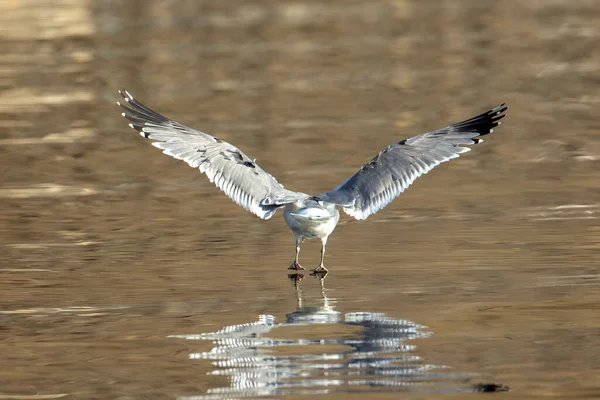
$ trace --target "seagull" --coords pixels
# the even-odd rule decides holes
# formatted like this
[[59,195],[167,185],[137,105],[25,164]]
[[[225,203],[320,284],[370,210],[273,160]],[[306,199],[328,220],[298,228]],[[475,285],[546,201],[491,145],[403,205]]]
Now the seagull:
[[382,209],[409,187],[416,179],[441,163],[458,157],[471,149],[465,146],[482,143],[481,137],[491,133],[501,122],[508,107],[503,103],[482,114],[452,125],[393,143],[382,150],[355,174],[334,190],[316,195],[287,190],[271,175],[239,149],[226,141],[189,127],[170,119],[147,107],[123,89],[118,91],[125,102],[116,102],[123,109],[122,116],[130,121],[129,126],[138,131],[140,135],[153,141],[152,145],[162,150],[164,154],[186,162],[193,168],[197,168],[238,205],[265,220],[273,216],[278,209],[282,208],[285,221],[294,234],[296,243],[295,258],[289,268],[297,271],[305,269],[299,263],[300,244],[306,239],[320,238],[322,243],[320,265],[311,271],[317,273],[327,273],[324,263],[326,242],[340,220],[339,207],[347,214],[358,220],[362,220]]

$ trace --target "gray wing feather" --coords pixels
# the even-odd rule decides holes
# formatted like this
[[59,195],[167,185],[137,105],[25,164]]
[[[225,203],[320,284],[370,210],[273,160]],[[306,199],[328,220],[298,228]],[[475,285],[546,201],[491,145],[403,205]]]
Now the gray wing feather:
[[151,139],[155,147],[162,149],[163,153],[186,162],[193,168],[198,168],[203,173],[237,204],[263,219],[268,219],[283,205],[308,197],[308,195],[287,190],[272,176],[265,171],[236,147],[222,140],[169,119],[143,105],[124,89],[118,92],[126,103],[117,102],[126,111],[121,114],[130,121],[130,126],[140,132],[141,136]]
[[493,128],[499,125],[508,107],[502,104],[484,113],[459,123],[444,128],[407,139],[391,145],[384,149],[359,170],[356,174],[332,192],[326,193],[316,196],[322,200],[331,202],[342,206],[345,212],[357,219],[365,219],[370,215],[382,209],[405,190],[420,176],[428,172],[441,163],[457,157],[461,154],[470,150],[466,145],[476,144],[483,141],[480,137],[493,132]]

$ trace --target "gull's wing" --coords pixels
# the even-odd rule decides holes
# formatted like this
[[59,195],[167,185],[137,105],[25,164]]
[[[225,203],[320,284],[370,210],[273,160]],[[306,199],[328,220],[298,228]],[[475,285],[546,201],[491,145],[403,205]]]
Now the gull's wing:
[[493,128],[499,125],[508,107],[503,104],[473,118],[450,126],[407,139],[391,145],[384,149],[365,165],[353,176],[333,191],[315,196],[324,201],[328,201],[342,206],[345,212],[357,219],[365,219],[370,215],[382,209],[401,193],[419,177],[441,163],[457,157],[461,154],[470,150],[466,145],[478,144],[483,140],[479,137],[493,132]]
[[308,197],[306,194],[286,190],[275,178],[258,166],[255,162],[234,146],[213,136],[188,127],[167,118],[143,105],[123,89],[119,93],[123,98],[125,103],[117,102],[126,111],[121,114],[130,121],[130,126],[140,132],[143,137],[153,140],[153,145],[163,150],[163,153],[186,162],[192,167],[200,170],[235,202],[239,205],[263,219],[268,219],[283,205]]

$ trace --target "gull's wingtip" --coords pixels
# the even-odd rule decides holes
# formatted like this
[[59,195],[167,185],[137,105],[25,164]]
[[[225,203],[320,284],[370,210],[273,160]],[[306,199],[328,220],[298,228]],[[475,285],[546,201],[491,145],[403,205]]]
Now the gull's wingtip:
[[134,97],[124,88],[122,88],[117,90],[120,96],[125,99],[125,101],[129,102],[129,101],[134,99]]
[[504,104],[504,102],[499,105],[493,108],[492,111],[498,114],[503,113],[510,108],[509,107],[505,102]]

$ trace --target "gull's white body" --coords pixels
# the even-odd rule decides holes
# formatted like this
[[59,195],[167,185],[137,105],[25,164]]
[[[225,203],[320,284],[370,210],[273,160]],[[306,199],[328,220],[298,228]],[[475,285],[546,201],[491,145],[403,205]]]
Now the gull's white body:
[[335,204],[324,202],[318,202],[311,199],[307,199],[288,204],[284,208],[284,218],[287,224],[297,237],[301,239],[322,238],[327,238],[334,230],[340,218],[340,214]]
[[300,243],[305,239],[320,238],[322,242],[321,255],[321,261],[319,267],[314,271],[327,271],[323,264],[326,244],[328,237],[334,230],[340,218],[340,214],[336,206],[336,204],[317,200],[313,198],[308,198],[284,205],[284,218],[287,224],[294,233],[296,242],[296,253],[295,260],[289,268],[298,270],[303,269],[300,265],[298,259],[300,248]]

